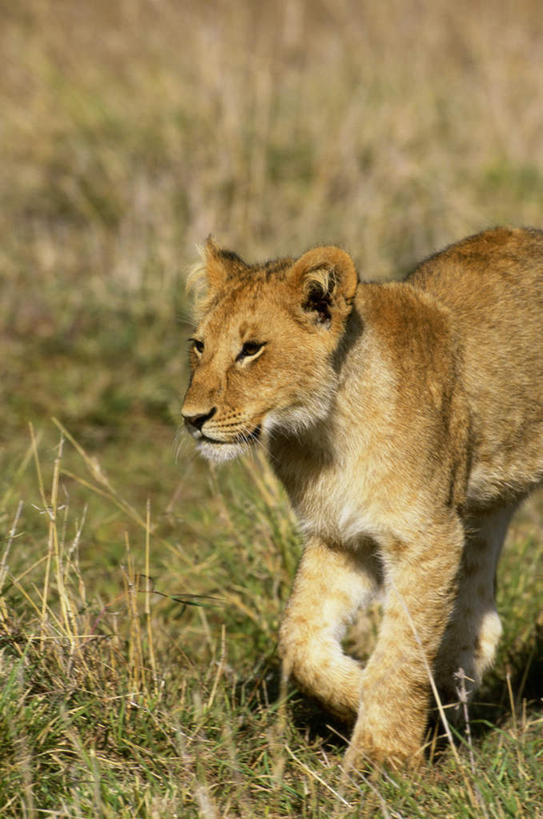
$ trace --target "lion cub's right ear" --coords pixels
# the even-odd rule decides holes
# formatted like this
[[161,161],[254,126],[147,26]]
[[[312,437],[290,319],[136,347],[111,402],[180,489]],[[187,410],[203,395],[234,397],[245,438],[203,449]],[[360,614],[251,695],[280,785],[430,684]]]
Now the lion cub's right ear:
[[187,278],[187,289],[193,296],[195,313],[198,317],[206,308],[206,304],[212,296],[226,285],[228,279],[236,277],[244,270],[248,268],[247,264],[234,252],[219,248],[210,235],[203,248],[199,248],[201,259],[192,269]]
[[358,283],[358,277],[352,258],[346,251],[334,246],[316,247],[302,255],[294,264],[288,274],[288,280],[298,293],[304,311],[312,315],[315,323],[329,329],[338,329],[350,312],[352,303]]

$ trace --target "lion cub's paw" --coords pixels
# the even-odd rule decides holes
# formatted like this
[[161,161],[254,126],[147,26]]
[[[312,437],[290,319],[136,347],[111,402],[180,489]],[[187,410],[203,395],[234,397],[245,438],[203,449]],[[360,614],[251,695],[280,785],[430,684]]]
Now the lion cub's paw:
[[394,741],[386,741],[386,738],[361,729],[357,724],[345,756],[344,769],[346,773],[357,771],[362,771],[377,767],[386,766],[393,769],[415,769],[423,763],[424,757],[423,749],[418,742],[413,743]]

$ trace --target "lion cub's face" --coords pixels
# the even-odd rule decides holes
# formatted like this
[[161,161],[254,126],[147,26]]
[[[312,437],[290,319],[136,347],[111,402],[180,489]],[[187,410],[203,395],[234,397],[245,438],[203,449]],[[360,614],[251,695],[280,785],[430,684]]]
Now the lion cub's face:
[[197,441],[200,452],[210,459],[225,460],[235,456],[277,427],[293,431],[309,426],[326,415],[335,391],[336,375],[333,366],[333,354],[341,339],[357,285],[356,271],[348,253],[333,247],[315,248],[297,260],[285,259],[263,265],[246,265],[236,254],[221,250],[209,239],[205,251],[205,264],[197,275],[197,284],[204,286],[205,292],[199,301],[201,317],[191,341],[191,376],[182,411],[186,426]]

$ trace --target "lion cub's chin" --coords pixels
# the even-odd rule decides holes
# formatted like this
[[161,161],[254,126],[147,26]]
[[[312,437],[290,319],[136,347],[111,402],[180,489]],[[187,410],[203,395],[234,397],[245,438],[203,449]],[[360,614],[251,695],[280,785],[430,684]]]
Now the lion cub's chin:
[[206,441],[199,441],[197,445],[198,452],[209,461],[218,462],[224,462],[235,458],[247,452],[250,444],[244,443],[213,443]]

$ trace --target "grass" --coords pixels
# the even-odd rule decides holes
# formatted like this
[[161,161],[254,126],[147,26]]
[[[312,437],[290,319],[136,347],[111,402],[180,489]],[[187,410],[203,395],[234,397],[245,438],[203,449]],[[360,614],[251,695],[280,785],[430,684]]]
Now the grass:
[[264,463],[249,460],[214,471],[183,445],[176,461],[176,430],[185,379],[185,340],[190,328],[183,281],[195,247],[210,231],[249,259],[298,252],[317,242],[336,241],[351,250],[363,274],[377,279],[401,274],[420,257],[461,236],[495,223],[540,224],[542,195],[540,17],[535,0],[498,4],[490,16],[484,3],[356,3],[213,3],[134,0],[120,4],[29,1],[1,5],[3,54],[0,194],[0,339],[2,346],[0,484],[0,803],[1,816],[441,816],[543,816],[541,683],[543,668],[543,511],[540,494],[528,503],[514,523],[500,569],[498,605],[506,628],[498,659],[469,715],[470,741],[462,730],[454,750],[448,745],[417,775],[361,774],[342,781],[343,728],[293,690],[281,704],[276,647],[277,628],[301,546],[292,514]]

